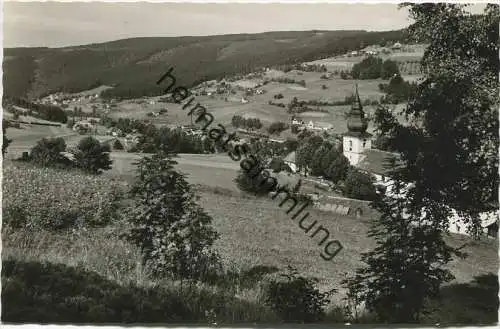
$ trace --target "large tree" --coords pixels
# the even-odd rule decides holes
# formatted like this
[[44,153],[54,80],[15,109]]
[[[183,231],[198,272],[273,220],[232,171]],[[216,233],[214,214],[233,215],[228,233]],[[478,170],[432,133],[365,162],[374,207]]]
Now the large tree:
[[349,166],[348,160],[342,153],[338,151],[335,145],[329,142],[324,142],[318,149],[312,149],[314,152],[310,160],[309,165],[311,170],[311,174],[318,176],[322,176],[336,183],[346,177]]
[[311,165],[314,154],[317,148],[321,146],[323,142],[322,138],[316,135],[314,135],[304,139],[299,142],[300,143],[296,151],[296,163],[299,168],[304,168],[307,173]]
[[112,161],[109,154],[110,150],[109,144],[102,144],[96,139],[90,136],[82,139],[77,146],[76,150],[72,150],[75,160],[76,165],[83,170],[90,173],[95,174],[100,174],[104,170],[110,170],[111,168]]
[[[405,110],[409,125],[401,125],[390,112],[382,108],[377,113],[376,119],[380,132],[388,138],[391,148],[399,152],[405,165],[391,173],[396,181],[413,182],[405,188],[404,198],[396,197],[397,193],[377,201],[373,204],[382,214],[370,232],[378,246],[372,251],[361,255],[366,267],[359,269],[353,280],[347,280],[351,298],[363,303],[384,322],[419,322],[425,309],[425,299],[439,295],[439,285],[454,278],[448,270],[443,268],[459,251],[446,245],[443,238],[448,229],[448,220],[453,207],[469,223],[472,233],[480,229],[479,213],[498,208],[498,38],[499,12],[498,6],[488,5],[483,15],[470,15],[464,5],[443,3],[427,4],[406,4],[415,23],[409,29],[413,37],[429,44],[421,61],[425,76]],[[398,183],[393,191],[399,192]]]

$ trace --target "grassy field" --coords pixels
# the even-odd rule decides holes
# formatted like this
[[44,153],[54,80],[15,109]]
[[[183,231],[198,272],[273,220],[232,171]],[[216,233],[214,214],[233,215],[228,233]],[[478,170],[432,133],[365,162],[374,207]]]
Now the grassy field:
[[[279,207],[279,202],[267,197],[259,198],[241,195],[235,191],[227,192],[213,188],[230,185],[227,169],[219,169],[220,176],[212,168],[205,171],[186,162],[178,166],[186,173],[192,166],[193,172],[189,172],[192,182],[198,181],[210,186],[199,191],[201,205],[213,216],[215,229],[222,235],[215,245],[226,263],[246,268],[256,265],[270,265],[283,267],[289,264],[298,268],[301,273],[318,278],[322,289],[331,288],[339,288],[340,281],[360,266],[360,253],[367,251],[374,246],[373,240],[366,235],[371,219],[361,219],[308,209],[310,213],[309,222],[315,220],[329,231],[330,239],[338,239],[342,244],[344,249],[331,261],[326,261],[319,256],[323,251],[323,247],[318,246],[320,237],[310,238],[311,233],[307,234],[285,213],[285,209]],[[113,242],[111,236],[113,229],[104,229],[103,234],[108,234],[108,239],[100,240],[99,235],[88,241],[78,239],[73,242],[60,242],[66,244],[71,243],[70,250],[59,249],[59,244],[34,249],[29,252],[9,238],[4,244],[4,257],[28,258],[66,263],[72,265],[85,264],[95,270],[121,282],[133,276],[138,282],[146,273],[139,263],[129,262],[127,273],[123,273],[123,269],[106,267],[99,257],[118,260],[123,252],[135,254],[134,248],[124,246],[117,248],[122,242]],[[453,235],[447,238],[448,242],[455,246],[470,243],[463,250],[469,254],[468,259],[452,261],[449,266],[456,278],[455,283],[468,283],[476,276],[489,273],[496,273],[498,267],[497,254],[497,241],[489,240],[474,242],[466,236]],[[340,302],[344,292],[342,288],[334,300]],[[219,181],[215,178],[208,179],[209,176],[223,178],[225,172],[226,181]],[[92,246],[78,247],[79,243],[92,243]],[[101,264],[99,268],[94,268],[96,263]],[[100,250],[95,255],[91,250]],[[196,171],[196,179],[191,178]],[[53,248],[58,248],[55,255]]]
[[[212,98],[208,96],[195,96],[195,101],[206,107],[208,112],[214,116],[215,122],[227,126],[231,126],[231,120],[234,115],[241,115],[245,117],[259,118],[265,127],[276,121],[289,122],[290,117],[285,108],[269,105],[268,101],[273,100],[274,95],[281,93],[284,97],[276,102],[287,104],[295,97],[302,100],[340,101],[354,92],[354,82],[350,80],[335,79],[327,80],[320,79],[321,73],[305,72],[302,76],[293,71],[283,75],[297,80],[305,79],[306,87],[299,91],[296,85],[272,82],[262,87],[267,93],[247,97],[249,103],[244,104],[238,101],[224,100],[224,96]],[[191,118],[187,115],[187,111],[182,109],[182,105],[169,103],[145,104],[138,104],[132,101],[125,101],[118,104],[118,110],[112,112],[110,116],[116,118],[125,118],[148,119],[155,123],[185,125],[191,124]],[[315,112],[311,116],[301,114],[304,120],[310,120],[332,124],[339,129],[345,126],[346,122],[342,112],[348,107],[322,107],[334,115],[318,118]],[[363,100],[378,100],[383,94],[377,89],[382,80],[363,80],[358,83],[359,91]],[[147,112],[158,111],[162,108],[168,108],[168,113],[155,118],[146,117]],[[335,115],[338,110],[342,110],[341,116]],[[326,85],[328,89],[322,89],[322,85]],[[338,131],[343,132],[345,128]]]
[[[199,155],[182,155],[175,160],[179,162],[178,169],[187,174],[188,181],[193,184],[199,184],[210,187],[201,193],[202,206],[213,215],[218,229],[223,235],[218,245],[225,255],[235,261],[248,262],[256,265],[260,261],[285,263],[290,260],[296,265],[313,275],[318,276],[326,286],[340,280],[344,272],[353,270],[359,263],[359,253],[367,250],[374,245],[366,235],[369,219],[359,219],[313,210],[310,216],[326,227],[345,244],[344,249],[332,262],[325,262],[319,255],[321,248],[294,223],[279,206],[277,201],[267,198],[242,197],[233,180],[239,168],[238,164],[224,155],[211,156]],[[497,273],[496,241],[472,242],[469,237],[458,235],[452,235],[447,240],[453,245],[458,246],[464,243],[472,244],[463,251],[470,253],[469,259],[453,261],[451,267],[459,284],[472,280],[474,276],[491,272]],[[129,161],[123,160],[125,173],[131,174],[133,169]],[[231,191],[227,193],[219,193],[217,189]],[[337,267],[332,273],[332,266]]]

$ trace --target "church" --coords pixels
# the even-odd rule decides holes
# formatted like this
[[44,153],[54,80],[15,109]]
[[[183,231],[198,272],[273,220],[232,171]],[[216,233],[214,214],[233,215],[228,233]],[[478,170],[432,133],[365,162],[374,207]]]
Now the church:
[[384,151],[372,148],[372,139],[373,135],[367,132],[368,125],[368,121],[365,116],[356,84],[355,98],[348,116],[347,123],[347,127],[348,131],[342,135],[343,143],[343,154],[348,159],[350,164],[361,170],[371,174],[375,177],[378,184],[383,184],[389,181],[388,176],[388,164],[393,160],[397,162],[399,159],[399,154]]
[[[367,132],[368,124],[359,95],[357,86],[356,84],[355,98],[348,116],[347,125],[347,130],[342,137],[343,154],[348,159],[350,164],[362,171],[370,174],[375,177],[377,186],[383,187],[386,193],[390,193],[390,189],[392,182],[388,174],[390,170],[389,165],[393,160],[396,165],[401,165],[399,154],[379,150],[372,148],[372,134]],[[498,228],[498,211],[485,213],[480,214],[481,224],[484,233],[490,236],[497,236]],[[453,215],[449,219],[449,231],[453,233],[463,234],[467,234],[466,229],[467,225],[463,221],[458,215],[456,211],[453,211]]]

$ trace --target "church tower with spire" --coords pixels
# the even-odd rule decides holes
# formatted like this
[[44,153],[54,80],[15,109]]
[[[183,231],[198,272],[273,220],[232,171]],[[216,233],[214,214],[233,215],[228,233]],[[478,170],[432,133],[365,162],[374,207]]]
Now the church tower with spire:
[[343,153],[349,161],[351,165],[357,165],[361,159],[364,150],[372,148],[372,135],[366,131],[368,127],[368,122],[365,116],[358,92],[358,88],[356,83],[355,98],[348,116],[347,125],[348,131],[343,136]]

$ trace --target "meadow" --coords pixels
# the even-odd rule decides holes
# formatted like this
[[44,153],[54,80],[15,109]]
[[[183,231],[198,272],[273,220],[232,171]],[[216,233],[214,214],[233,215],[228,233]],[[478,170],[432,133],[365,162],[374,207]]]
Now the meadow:
[[[151,288],[169,300],[178,300],[178,305],[188,305],[193,320],[206,321],[203,311],[216,300],[223,304],[213,308],[225,323],[248,321],[276,321],[263,305],[262,286],[241,287],[231,294],[224,288],[204,284],[195,288],[188,297],[179,282],[151,279],[148,268],[141,263],[139,250],[118,237],[128,227],[119,211],[105,227],[84,226],[80,229],[60,232],[32,229],[28,230],[14,229],[4,226],[2,256],[5,261],[15,261],[17,265],[10,269],[11,263],[5,263],[10,273],[19,273],[7,281],[22,286],[24,282],[30,282],[50,295],[49,283],[55,287],[80,275],[84,275],[78,282],[85,284],[94,274],[99,276],[91,281],[104,291],[122,289],[110,294],[126,294],[130,300],[156,298],[153,293],[144,291]],[[332,321],[339,321],[337,306],[342,305],[345,291],[340,285],[340,281],[361,265],[360,254],[372,248],[375,242],[366,235],[372,218],[357,218],[309,209],[311,220],[316,220],[330,232],[331,237],[339,240],[344,248],[332,261],[325,261],[320,256],[319,237],[311,238],[279,206],[277,201],[266,197],[259,198],[221,187],[217,181],[206,179],[214,174],[214,167],[204,172],[186,163],[178,165],[190,176],[196,172],[199,180],[206,184],[194,186],[199,202],[214,219],[214,227],[221,235],[214,246],[221,256],[225,267],[243,272],[259,266],[283,268],[288,265],[295,266],[301,274],[319,279],[319,290],[338,289],[329,308]],[[123,179],[110,180],[108,175],[93,178],[78,174],[65,174],[51,169],[23,168],[24,164],[14,164],[7,161],[4,167],[4,217],[14,205],[26,204],[31,209],[46,207],[62,213],[69,207],[93,218],[99,214],[97,204],[107,195],[97,192],[103,189],[109,193],[118,186],[127,186]],[[466,236],[450,235],[446,241],[455,247],[468,244],[463,250],[470,255],[464,260],[455,260],[448,265],[457,279],[444,288],[451,294],[470,294],[471,282],[479,276],[497,272],[498,264],[495,240],[472,241]],[[477,321],[478,313],[486,319],[492,316],[480,299],[466,298],[462,301],[445,300],[445,313],[436,310],[432,316],[453,321],[459,314],[464,321]],[[32,262],[47,262],[40,277],[45,280],[23,278],[23,274],[14,269],[32,268],[33,273],[38,273]],[[100,298],[112,298],[105,295],[99,297],[85,295],[95,291],[83,286],[72,293],[99,304]],[[53,269],[62,277],[66,277],[66,271],[77,271],[72,278],[52,282],[51,270],[59,264],[70,267]],[[130,318],[140,316],[140,311],[127,302],[127,315],[114,314],[115,317]],[[11,286],[4,286],[3,293],[15,294]],[[7,307],[7,314],[14,318],[17,313]],[[226,168],[218,168],[219,172],[231,177]],[[114,317],[97,313],[97,319]],[[56,310],[47,310],[47,314],[55,317]],[[60,208],[56,199],[69,206]],[[156,315],[165,322],[167,318]],[[31,184],[30,190],[23,187]],[[458,291],[452,287],[461,287]]]

